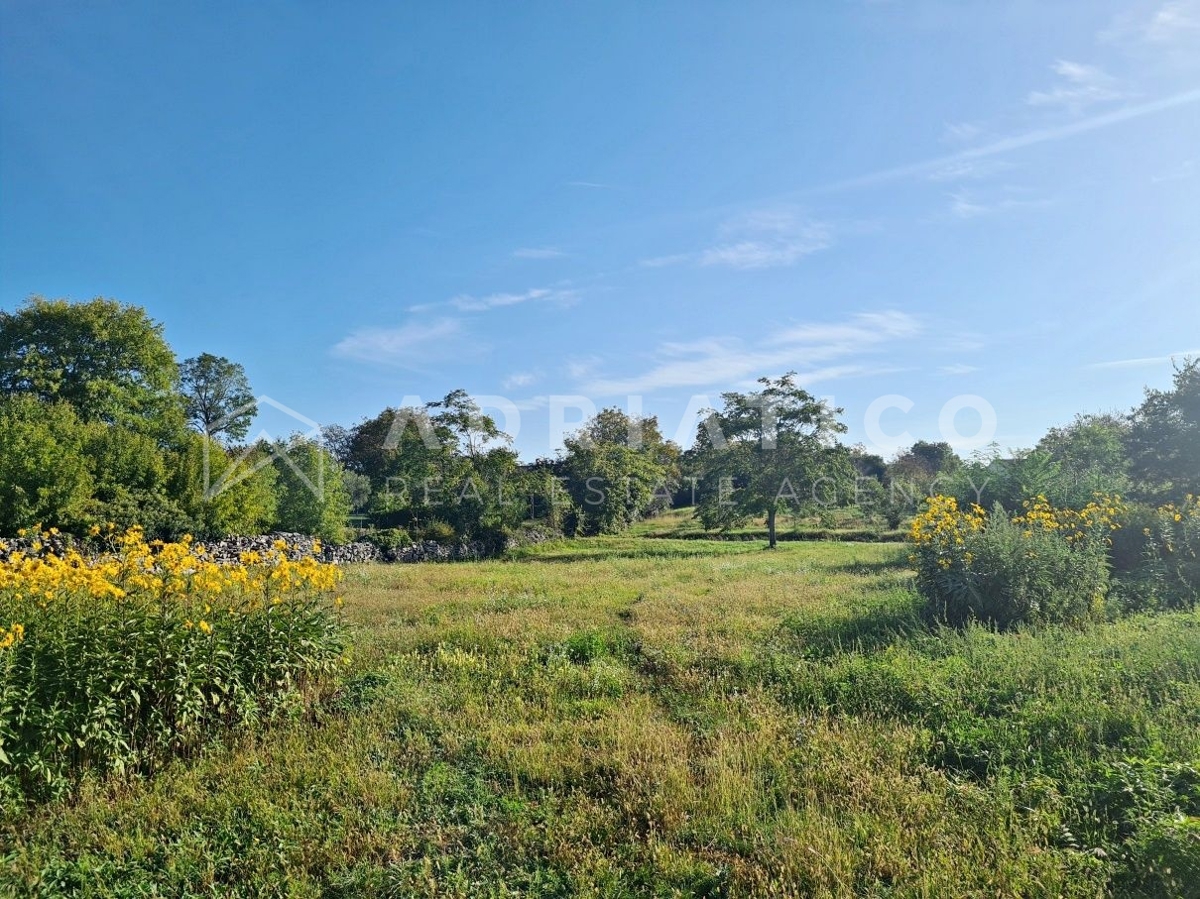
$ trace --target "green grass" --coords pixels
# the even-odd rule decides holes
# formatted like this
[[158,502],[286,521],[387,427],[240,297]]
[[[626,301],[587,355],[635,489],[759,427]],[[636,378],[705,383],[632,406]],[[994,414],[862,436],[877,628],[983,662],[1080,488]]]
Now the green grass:
[[257,734],[242,734],[147,781],[84,782],[77,799],[33,809],[6,822],[0,834],[0,893],[51,896],[997,896],[1200,895],[1200,614],[1185,612],[1133,618],[1077,630],[931,632],[923,626],[902,546],[857,543],[789,543],[770,553],[754,542],[618,538],[559,542],[523,549],[505,562],[363,568],[350,573],[346,593],[355,650],[347,679],[312,712]]

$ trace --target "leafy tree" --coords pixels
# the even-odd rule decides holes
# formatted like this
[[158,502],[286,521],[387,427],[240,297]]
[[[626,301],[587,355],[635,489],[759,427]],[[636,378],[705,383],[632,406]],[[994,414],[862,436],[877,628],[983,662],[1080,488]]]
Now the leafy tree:
[[44,403],[30,396],[0,397],[0,534],[14,534],[18,529],[38,525],[70,528],[85,520],[92,489],[91,476],[85,461],[86,428],[79,420],[73,408],[65,402]]
[[1112,414],[1079,414],[1069,425],[1052,429],[1038,442],[1037,449],[1058,465],[1059,475],[1052,491],[1046,494],[1055,504],[1079,508],[1091,501],[1096,493],[1125,494],[1130,488],[1129,458],[1126,446],[1131,431],[1128,416]]
[[1133,413],[1128,445],[1132,463],[1132,472],[1140,491],[1150,499],[1179,499],[1186,494],[1200,495],[1200,359],[1189,359],[1175,367],[1172,390],[1147,389],[1144,401]]
[[144,528],[148,536],[166,539],[196,530],[197,522],[180,503],[180,495],[172,489],[171,473],[177,462],[176,453],[166,451],[149,435],[124,427],[95,422],[89,424],[84,456],[91,473],[94,486],[88,516],[96,523],[109,522],[124,530],[137,524]]
[[770,547],[776,547],[776,526],[778,511],[817,502],[846,502],[852,494],[853,469],[848,450],[836,442],[836,435],[846,429],[835,417],[841,413],[796,385],[794,371],[777,379],[759,378],[762,391],[723,394],[724,410],[711,412],[699,432],[694,452],[704,477],[698,514],[707,527],[730,527],[754,516],[765,515]]
[[314,535],[330,541],[339,541],[344,538],[347,519],[350,512],[350,499],[343,480],[341,465],[317,442],[297,436],[289,441],[277,441],[274,446],[275,458],[274,466],[278,480],[278,500],[276,523],[277,529]]
[[102,298],[80,303],[34,297],[15,312],[0,311],[0,395],[28,394],[46,403],[61,401],[71,404],[81,420],[123,424],[154,433],[161,441],[176,437],[182,425],[182,407],[177,393],[178,369],[174,354],[163,338],[162,326],[151,319],[142,308]]
[[679,448],[663,438],[656,417],[631,417],[617,407],[601,411],[574,434],[564,440],[565,452],[563,466],[584,534],[616,533],[656,509],[669,506],[679,480]]
[[183,446],[171,455],[169,493],[177,499],[193,521],[192,532],[203,536],[250,535],[262,533],[274,527],[278,502],[278,480],[271,447],[264,443],[233,449],[200,434],[191,434]]
[[244,367],[226,358],[205,353],[184,361],[180,367],[180,378],[187,419],[201,434],[236,441],[245,437],[258,410]]
[[948,442],[917,441],[911,448],[900,454],[888,467],[888,477],[892,480],[908,480],[926,487],[940,475],[951,473],[961,465],[961,460]]
[[442,400],[427,403],[426,407],[432,420],[439,430],[439,436],[451,435],[456,442],[458,451],[465,456],[473,458],[483,452],[490,443],[499,442],[505,444],[511,443],[512,438],[501,431],[493,418],[483,413],[481,409],[465,390],[456,389],[445,396]]

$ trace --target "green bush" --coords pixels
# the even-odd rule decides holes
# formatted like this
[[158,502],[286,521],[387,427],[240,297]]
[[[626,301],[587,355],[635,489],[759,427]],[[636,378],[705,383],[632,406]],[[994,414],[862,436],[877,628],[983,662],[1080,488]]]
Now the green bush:
[[912,557],[918,573],[918,586],[928,603],[928,613],[934,618],[957,626],[976,619],[1005,629],[1023,622],[1079,622],[1102,612],[1109,585],[1106,534],[1111,525],[1106,517],[1096,518],[1069,510],[1053,510],[1042,500],[1027,503],[1024,514],[1010,517],[998,504],[990,516],[977,506],[967,513],[959,510],[953,497],[931,497],[926,510],[914,520],[910,536],[914,546]]
[[457,542],[458,536],[453,526],[445,522],[439,521],[433,521],[424,527],[421,532],[421,539],[428,541],[433,541],[445,545],[452,544]]
[[393,554],[400,550],[412,545],[413,541],[407,530],[400,528],[385,528],[365,534],[362,539],[376,547],[385,554]]

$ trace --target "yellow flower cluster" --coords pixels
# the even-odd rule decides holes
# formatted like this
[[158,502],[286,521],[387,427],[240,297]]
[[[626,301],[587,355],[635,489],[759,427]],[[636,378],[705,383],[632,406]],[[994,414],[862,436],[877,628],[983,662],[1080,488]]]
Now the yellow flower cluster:
[[909,540],[919,546],[948,542],[962,545],[967,533],[982,530],[986,523],[986,513],[982,507],[972,504],[968,510],[960,510],[956,498],[948,496],[938,495],[926,499],[926,508],[913,519],[909,533]]
[[22,624],[18,623],[12,623],[7,629],[0,625],[0,650],[6,649],[23,640],[24,638],[24,628]]
[[1023,502],[1023,513],[1011,519],[1014,524],[1025,528],[1026,535],[1031,537],[1034,530],[1058,532],[1071,543],[1078,542],[1091,534],[1118,530],[1119,520],[1127,509],[1119,496],[1097,495],[1095,500],[1080,510],[1053,507],[1043,494]]
[[[93,601],[120,602],[130,596],[162,601],[203,599],[206,603],[228,598],[231,614],[235,598],[243,611],[266,602],[277,603],[292,594],[330,592],[340,580],[340,569],[309,556],[295,560],[289,558],[289,547],[281,540],[267,554],[247,554],[240,565],[222,565],[208,559],[202,546],[186,535],[179,542],[146,541],[142,529],[136,527],[111,539],[109,551],[90,558],[71,548],[59,554],[44,551],[35,538],[30,553],[15,550],[0,565],[0,599],[7,599],[6,605],[33,603],[44,609],[56,601],[84,597]],[[200,630],[207,633],[210,625],[202,620]]]

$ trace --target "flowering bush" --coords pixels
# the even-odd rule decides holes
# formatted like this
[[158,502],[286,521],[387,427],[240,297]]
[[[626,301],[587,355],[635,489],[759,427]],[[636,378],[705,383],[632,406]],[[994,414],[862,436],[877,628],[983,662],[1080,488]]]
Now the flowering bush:
[[1156,605],[1161,608],[1189,608],[1195,605],[1200,588],[1200,497],[1188,495],[1182,505],[1168,504],[1157,509],[1154,515],[1143,529],[1145,541],[1145,553],[1144,576],[1152,583]]
[[935,617],[958,625],[974,619],[1009,627],[1024,621],[1078,621],[1100,612],[1108,587],[1107,541],[1122,508],[1119,498],[1102,497],[1080,510],[1054,508],[1041,496],[1024,503],[1022,513],[1010,517],[999,506],[990,514],[976,504],[961,510],[953,497],[935,496],[927,500],[925,510],[915,517],[910,528],[911,560],[918,571],[918,585]]
[[219,724],[249,723],[296,702],[310,679],[335,667],[342,651],[339,600],[332,597],[340,571],[310,558],[288,560],[288,546],[281,541],[267,555],[245,554],[238,565],[215,565],[189,537],[176,543],[146,542],[139,528],[104,539],[102,552],[87,557],[72,549],[54,549],[54,533],[37,535],[26,551],[8,551],[0,563],[0,795],[33,799],[62,792],[84,771],[148,770],[169,754],[190,751]]

